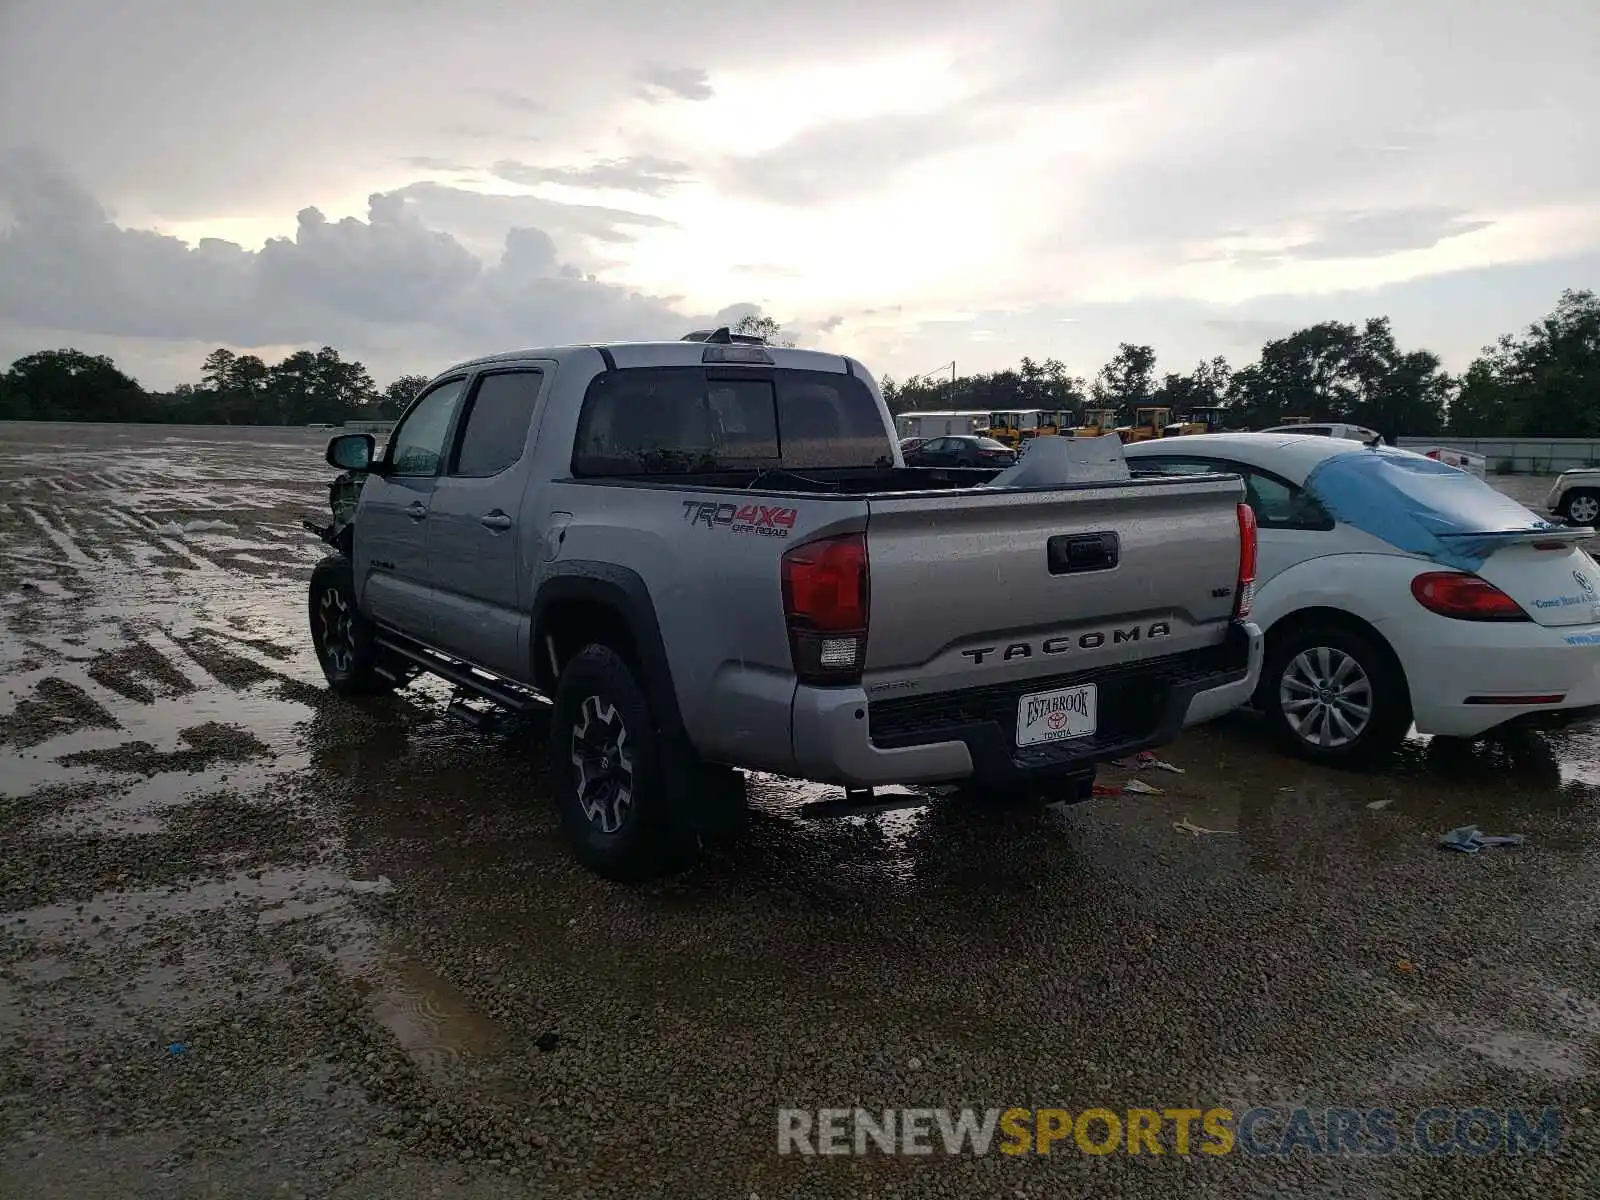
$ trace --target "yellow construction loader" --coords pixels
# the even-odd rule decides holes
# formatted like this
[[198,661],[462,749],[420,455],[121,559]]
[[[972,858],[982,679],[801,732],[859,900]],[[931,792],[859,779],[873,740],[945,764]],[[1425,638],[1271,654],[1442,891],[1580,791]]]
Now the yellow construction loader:
[[1170,437],[1203,434],[1223,431],[1225,409],[1219,406],[1195,407],[1164,427],[1161,437]]
[[1084,437],[1099,437],[1115,429],[1116,410],[1108,408],[1089,408],[1084,411],[1082,425],[1065,431],[1069,436]]
[[1171,408],[1163,406],[1140,406],[1135,409],[1135,422],[1130,426],[1120,427],[1116,430],[1124,443],[1134,443],[1161,438],[1171,418]]
[[1022,442],[1038,435],[1041,413],[1037,410],[991,412],[989,418],[989,426],[985,435],[1014,449],[1019,448]]
[[1038,416],[1037,436],[1071,435],[1075,414],[1069,410],[1056,410],[1054,411],[1041,411]]

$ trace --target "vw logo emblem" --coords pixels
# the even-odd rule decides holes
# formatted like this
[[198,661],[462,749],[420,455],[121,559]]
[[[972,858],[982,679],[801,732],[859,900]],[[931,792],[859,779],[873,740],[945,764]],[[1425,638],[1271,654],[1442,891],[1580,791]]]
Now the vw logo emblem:
[[1574,570],[1572,574],[1575,581],[1583,591],[1592,595],[1595,590],[1594,586],[1586,575],[1580,571]]

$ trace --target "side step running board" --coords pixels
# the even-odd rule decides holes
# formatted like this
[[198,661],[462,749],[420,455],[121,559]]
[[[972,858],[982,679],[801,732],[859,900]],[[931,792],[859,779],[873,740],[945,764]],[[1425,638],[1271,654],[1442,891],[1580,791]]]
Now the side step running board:
[[549,708],[548,702],[535,694],[505,681],[484,676],[458,661],[449,659],[389,634],[380,634],[376,640],[379,647],[452,684],[458,689],[516,713],[536,712]]

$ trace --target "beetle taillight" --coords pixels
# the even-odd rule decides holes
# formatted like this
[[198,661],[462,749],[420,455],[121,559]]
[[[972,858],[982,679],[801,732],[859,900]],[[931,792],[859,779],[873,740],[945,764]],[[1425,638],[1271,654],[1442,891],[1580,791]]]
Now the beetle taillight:
[[1480,621],[1527,621],[1531,618],[1512,597],[1479,576],[1458,570],[1421,573],[1411,581],[1411,591],[1418,603],[1430,611],[1442,616],[1458,619]]

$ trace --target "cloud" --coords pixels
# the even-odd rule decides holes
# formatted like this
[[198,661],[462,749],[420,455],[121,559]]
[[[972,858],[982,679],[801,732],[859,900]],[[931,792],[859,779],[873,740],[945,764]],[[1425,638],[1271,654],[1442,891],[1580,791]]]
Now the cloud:
[[440,298],[456,295],[478,277],[483,265],[448,234],[430,230],[404,213],[404,201],[392,195],[374,194],[366,222],[350,217],[331,224],[315,207],[302,210],[294,238],[270,238],[251,262],[258,288],[255,296],[269,312],[302,302],[364,320],[387,323],[425,320],[436,311]]
[[1298,0],[1288,5],[1279,0],[1210,0],[1203,4],[1174,4],[1167,0],[1120,0],[1116,3],[1047,5],[1014,22],[1013,53],[1006,58],[1004,72],[987,97],[994,100],[1034,102],[1065,97],[1104,86],[1115,79],[1157,70],[1175,61],[1188,66],[1243,47],[1279,40],[1319,25],[1357,5],[1357,0]]
[[650,63],[639,70],[640,85],[639,94],[653,104],[672,99],[692,101],[706,101],[715,94],[706,70],[695,67],[673,67]]
[[1286,257],[1306,259],[1339,259],[1380,257],[1409,250],[1430,248],[1445,240],[1490,227],[1493,221],[1469,218],[1463,209],[1441,206],[1419,206],[1407,208],[1343,213],[1325,222],[1315,238],[1289,247],[1285,252]]
[[726,159],[720,170],[721,181],[734,192],[785,205],[824,204],[882,188],[898,171],[969,144],[986,124],[979,116],[959,108],[927,113],[891,114],[855,119],[830,120],[810,126],[770,150]]
[[758,275],[769,278],[795,278],[803,275],[800,270],[790,265],[763,262],[765,263],[743,263],[733,264],[730,270],[737,273]]
[[1286,336],[1294,330],[1293,323],[1269,319],[1231,318],[1214,317],[1203,319],[1201,323],[1202,327],[1221,335],[1230,349],[1242,347],[1257,348],[1267,341]]
[[1236,245],[1193,257],[1193,262],[1220,262],[1247,269],[1268,269],[1296,262],[1379,259],[1406,252],[1432,249],[1447,240],[1493,227],[1493,220],[1469,218],[1463,210],[1440,206],[1419,206],[1393,209],[1341,212],[1302,223],[1315,231],[1310,236],[1269,246]]
[[544,103],[516,92],[498,89],[486,89],[485,94],[496,103],[506,108],[525,113],[543,113],[548,111],[548,106]]
[[449,234],[427,227],[408,202],[409,189],[373,194],[366,219],[327,220],[315,207],[301,210],[294,236],[270,239],[258,253],[212,238],[191,247],[175,237],[120,226],[52,160],[36,151],[0,154],[0,209],[8,219],[0,233],[0,323],[113,337],[201,341],[245,347],[328,342],[359,356],[404,345],[410,363],[425,353],[439,358],[528,344],[556,344],[605,338],[676,338],[697,320],[662,299],[604,282],[563,260],[550,234],[536,227],[515,227],[506,234],[497,262],[479,259]]
[[598,160],[585,166],[544,167],[505,159],[493,165],[493,173],[501,179],[524,185],[552,183],[578,188],[620,190],[658,196],[688,181],[691,169],[688,164],[665,158],[646,155]]
[[449,159],[425,155],[403,157],[400,161],[406,165],[422,170],[460,173],[470,171],[471,167]]
[[495,195],[423,180],[386,193],[402,200],[419,221],[430,227],[447,229],[464,240],[480,245],[487,241],[498,245],[508,229],[519,226],[536,226],[562,238],[587,239],[613,244],[633,242],[638,230],[671,228],[674,224],[663,217],[615,207],[559,202],[538,197]]
[[497,141],[538,142],[544,140],[538,135],[507,131],[503,126],[487,124],[480,125],[468,122],[458,122],[439,127],[438,134],[451,139],[481,141]]

